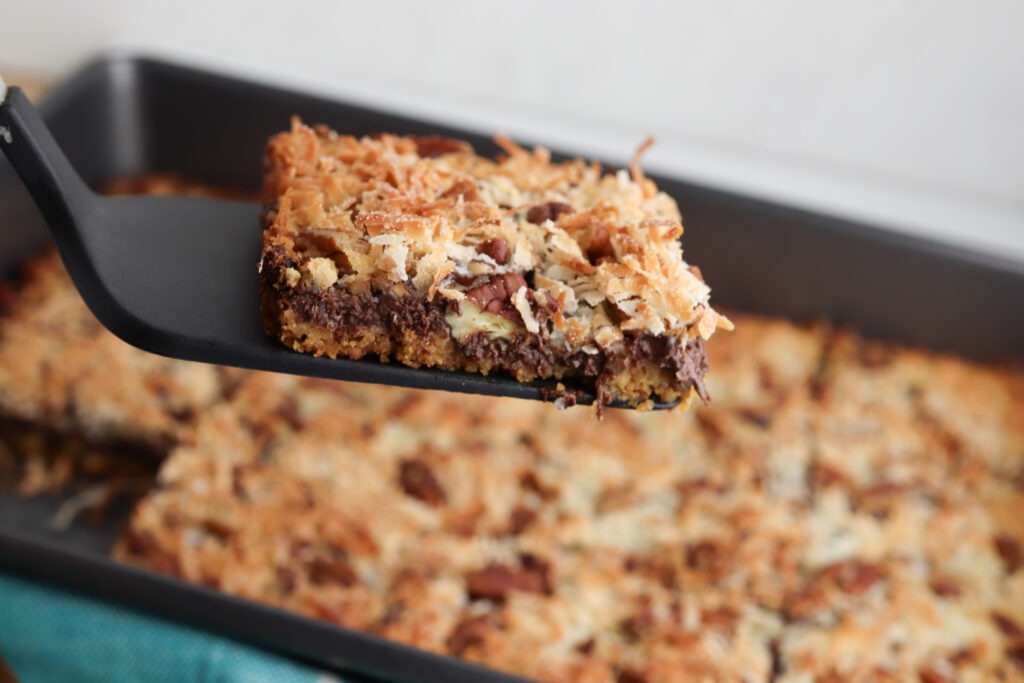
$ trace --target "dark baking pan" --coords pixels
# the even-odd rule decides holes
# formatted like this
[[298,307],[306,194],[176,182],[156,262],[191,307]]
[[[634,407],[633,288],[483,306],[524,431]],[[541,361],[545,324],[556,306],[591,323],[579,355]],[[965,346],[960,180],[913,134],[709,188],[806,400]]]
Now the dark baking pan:
[[[676,179],[651,177],[680,203],[687,231],[684,239],[689,260],[699,265],[714,289],[714,301],[741,309],[800,318],[823,316],[856,327],[866,334],[987,359],[1024,358],[1024,265],[900,235],[886,230],[733,194]],[[498,151],[487,135],[142,58],[115,56],[91,64],[53,92],[40,108],[57,139],[86,181],[98,187],[111,178],[153,171],[174,171],[198,180],[255,191],[260,185],[262,146],[269,135],[286,127],[292,114],[354,134],[382,132],[450,135],[469,140],[484,154]],[[208,589],[110,562],[105,556],[125,514],[115,515],[99,528],[84,522],[62,533],[46,526],[60,497],[24,501],[0,493],[0,567],[52,581],[176,619],[331,668],[387,680],[446,681],[508,681],[512,677],[232,597]],[[5,161],[0,159],[0,270],[8,270],[48,240],[46,231],[31,200]]]

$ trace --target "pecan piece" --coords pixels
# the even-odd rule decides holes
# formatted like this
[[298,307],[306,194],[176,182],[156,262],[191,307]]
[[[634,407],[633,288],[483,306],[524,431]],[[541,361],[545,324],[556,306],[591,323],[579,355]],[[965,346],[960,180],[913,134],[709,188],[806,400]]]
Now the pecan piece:
[[1007,573],[1012,574],[1024,564],[1024,549],[1019,541],[1015,538],[1007,534],[999,534],[994,539],[995,549],[1003,561],[1004,566]]
[[427,136],[423,137],[413,137],[417,150],[417,154],[423,158],[435,158],[446,154],[458,152],[468,151],[465,145],[459,141],[441,136]]
[[509,303],[511,298],[519,288],[527,286],[525,279],[517,273],[503,273],[492,277],[486,282],[471,289],[466,292],[466,297],[476,303],[480,309],[490,313],[494,313],[518,322],[521,318],[517,309]]
[[573,208],[568,204],[561,202],[548,202],[548,203],[537,205],[531,208],[527,213],[526,218],[528,222],[538,225],[542,224],[547,220],[557,221],[560,216],[564,214],[570,214],[574,212]]
[[505,264],[509,255],[509,246],[507,241],[502,237],[485,240],[476,250],[480,253],[485,254],[490,257],[498,264]]
[[589,240],[585,251],[587,256],[593,264],[599,264],[608,261],[616,261],[616,255],[610,239],[610,233],[607,227],[601,222],[596,222],[591,226]]
[[430,506],[436,507],[446,502],[446,494],[430,467],[423,461],[419,459],[407,459],[400,462],[399,479],[400,484],[405,494],[418,499]]
[[484,568],[467,574],[465,578],[469,597],[474,600],[483,599],[503,604],[511,591],[518,591],[541,594],[550,592],[545,567],[535,566],[528,566],[518,569],[502,564],[493,563]]
[[323,557],[315,557],[307,564],[310,580],[315,584],[321,585],[335,583],[346,587],[355,584],[358,580],[356,573],[344,559],[338,558],[331,559]]
[[509,525],[509,533],[512,535],[518,535],[527,529],[536,519],[537,513],[532,509],[521,505],[514,508],[510,516]]

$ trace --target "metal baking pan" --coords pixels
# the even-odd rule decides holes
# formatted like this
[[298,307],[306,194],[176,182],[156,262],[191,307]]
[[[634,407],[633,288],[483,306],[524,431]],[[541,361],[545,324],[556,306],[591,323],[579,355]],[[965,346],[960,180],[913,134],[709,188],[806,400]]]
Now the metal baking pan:
[[[714,286],[714,302],[743,310],[801,318],[821,316],[856,327],[864,334],[987,359],[1024,358],[1024,265],[898,234],[891,231],[734,194],[681,180],[651,175],[661,188],[678,200],[684,216],[686,253]],[[268,136],[286,127],[291,114],[353,134],[389,132],[448,135],[468,140],[485,155],[498,151],[488,135],[139,57],[118,55],[96,60],[56,89],[40,107],[52,131],[84,179],[97,187],[112,178],[152,171],[175,171],[197,180],[254,191],[260,186],[262,147]],[[336,670],[384,680],[447,681],[506,681],[521,680],[449,658],[442,657],[106,560],[106,555],[128,510],[112,516],[101,527],[82,522],[60,533],[46,524],[59,502],[59,496],[24,501],[0,492],[0,566],[178,620]],[[8,271],[48,240],[46,230],[32,202],[6,161],[0,158],[0,272]]]

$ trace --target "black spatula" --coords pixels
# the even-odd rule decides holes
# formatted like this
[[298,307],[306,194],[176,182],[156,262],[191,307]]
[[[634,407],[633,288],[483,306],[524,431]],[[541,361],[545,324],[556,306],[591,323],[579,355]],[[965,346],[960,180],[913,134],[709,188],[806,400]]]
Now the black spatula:
[[[16,87],[6,88],[0,79],[0,146],[32,195],[52,233],[64,263],[77,289],[100,322],[123,340],[146,351],[187,360],[302,375],[468,393],[538,399],[550,382],[521,383],[503,374],[482,375],[414,368],[375,361],[318,358],[289,350],[265,334],[260,313],[257,267],[260,255],[259,207],[253,203],[180,197],[107,197],[97,194],[82,181],[25,95]],[[585,392],[579,403],[592,403],[594,396]],[[655,408],[668,408],[673,404],[656,404]]]

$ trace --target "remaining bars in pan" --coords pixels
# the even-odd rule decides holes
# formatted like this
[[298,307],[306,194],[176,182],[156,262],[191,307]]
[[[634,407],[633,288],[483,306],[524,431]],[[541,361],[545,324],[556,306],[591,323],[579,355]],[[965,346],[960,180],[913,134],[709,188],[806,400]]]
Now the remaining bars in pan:
[[467,144],[448,139],[383,136],[357,139],[298,123],[270,140],[266,154],[264,251],[261,267],[264,319],[268,332],[295,350],[333,357],[394,359],[409,365],[483,372],[505,370],[520,380],[576,378],[604,403],[616,399],[638,406],[651,399],[688,401],[694,393],[707,398],[702,379],[707,369],[704,341],[718,328],[732,325],[709,306],[709,290],[698,270],[682,261],[680,217],[676,205],[636,168],[603,175],[599,165],[581,162],[552,163],[546,150],[527,151],[500,137],[497,141],[507,154],[498,161],[477,156]]

